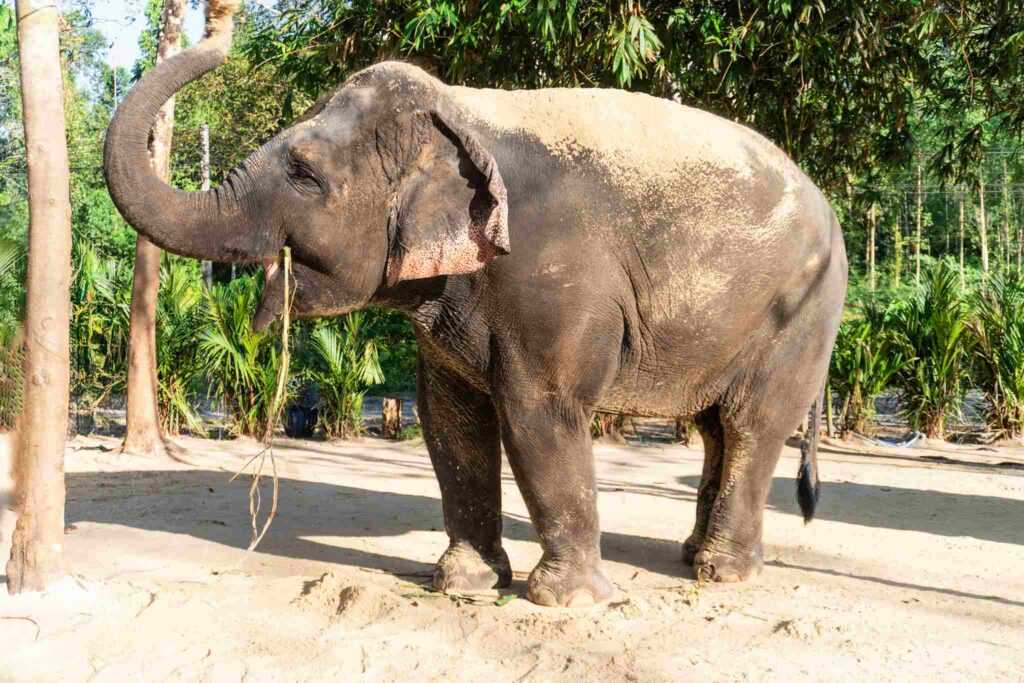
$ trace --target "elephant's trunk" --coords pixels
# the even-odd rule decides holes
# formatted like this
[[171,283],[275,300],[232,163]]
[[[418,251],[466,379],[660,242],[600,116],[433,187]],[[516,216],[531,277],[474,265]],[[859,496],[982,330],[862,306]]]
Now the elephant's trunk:
[[144,76],[119,105],[107,132],[104,155],[104,170],[111,197],[126,221],[160,247],[180,255],[216,261],[255,261],[275,252],[278,246],[276,237],[253,225],[249,196],[253,175],[263,163],[259,152],[242,166],[232,171],[222,186],[203,192],[190,193],[179,190],[161,180],[151,166],[148,148],[150,132],[160,107],[182,87],[219,66],[226,60],[230,39],[229,29],[158,65]]

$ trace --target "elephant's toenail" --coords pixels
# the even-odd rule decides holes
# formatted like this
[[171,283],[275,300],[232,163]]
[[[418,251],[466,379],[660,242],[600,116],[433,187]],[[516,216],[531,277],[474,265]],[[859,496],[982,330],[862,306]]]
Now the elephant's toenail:
[[542,586],[540,587],[531,587],[527,598],[536,604],[543,606],[558,606],[558,602],[554,593],[548,588]]

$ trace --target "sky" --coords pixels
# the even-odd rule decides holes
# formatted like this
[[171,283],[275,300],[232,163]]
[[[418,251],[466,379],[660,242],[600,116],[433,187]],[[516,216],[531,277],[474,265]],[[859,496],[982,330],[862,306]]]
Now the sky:
[[[138,38],[145,25],[144,9],[146,4],[145,0],[93,0],[92,7],[94,26],[106,36],[109,45],[108,62],[111,66],[130,68],[139,56]],[[190,1],[186,10],[185,25],[185,32],[192,44],[196,43],[202,36],[204,21],[205,3],[200,2],[198,8],[193,9]],[[273,5],[272,0],[249,0],[270,9]]]
[[[94,26],[106,36],[109,45],[108,62],[111,66],[130,68],[139,56],[138,38],[145,25],[144,9],[146,0],[95,0],[93,7]],[[203,27],[203,6],[197,9],[187,8],[185,20],[185,32],[193,44],[201,38]]]

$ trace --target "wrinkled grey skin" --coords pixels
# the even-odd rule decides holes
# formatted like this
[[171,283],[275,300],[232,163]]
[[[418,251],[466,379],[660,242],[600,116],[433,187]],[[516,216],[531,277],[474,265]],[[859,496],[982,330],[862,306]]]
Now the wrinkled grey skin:
[[[372,304],[399,309],[412,319],[419,344],[419,405],[428,450],[440,485],[449,547],[438,562],[433,584],[442,591],[508,586],[512,573],[501,540],[500,459],[503,446],[545,552],[529,579],[528,598],[543,605],[577,605],[608,599],[613,589],[602,572],[594,466],[589,428],[594,409],[639,415],[694,416],[705,443],[705,460],[694,530],[683,546],[683,559],[705,578],[720,581],[744,580],[760,571],[763,507],[784,439],[795,429],[822,385],[841,312],[848,273],[843,240],[833,212],[814,185],[770,143],[737,125],[663,101],[611,91],[539,91],[517,95],[449,88],[410,65],[386,63],[363,70],[258,151],[218,189],[190,195],[165,186],[150,171],[144,147],[156,110],[178,87],[220,64],[220,56],[199,46],[157,67],[125,98],[108,132],[105,164],[111,195],[128,221],[162,248],[195,258],[273,264],[283,244],[292,247],[298,290],[294,309],[302,316],[333,316]],[[642,120],[596,133],[593,122],[656,107],[684,129],[674,140],[645,132]],[[271,266],[257,324],[268,324],[281,310],[281,274]],[[625,141],[626,156],[604,145],[603,138]]]

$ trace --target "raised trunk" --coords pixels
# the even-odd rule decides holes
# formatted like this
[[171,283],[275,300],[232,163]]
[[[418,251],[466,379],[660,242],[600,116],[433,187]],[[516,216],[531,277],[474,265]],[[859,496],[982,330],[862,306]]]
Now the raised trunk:
[[39,0],[16,0],[30,218],[27,283],[25,388],[24,407],[15,464],[17,521],[12,540],[11,556],[6,568],[8,592],[44,589],[63,573],[63,547],[65,490],[63,468],[69,397],[69,349],[71,253],[71,217],[68,156],[64,123],[63,90],[58,33],[60,17],[55,5]]
[[[141,234],[137,238],[131,305],[127,384],[126,434],[122,449],[126,453],[151,454],[164,451],[158,404],[158,383],[156,353],[156,320],[161,250]],[[170,178],[170,157],[174,118],[174,98],[165,103],[160,110],[154,127],[150,153],[152,166],[156,174],[165,181]],[[181,32],[185,9],[185,0],[166,0],[163,12],[162,27],[158,43],[156,63],[161,64],[181,50]]]
[[244,165],[232,171],[222,186],[205,192],[183,192],[167,184],[151,167],[149,151],[149,136],[160,107],[182,87],[222,64],[226,59],[231,38],[231,21],[239,0],[209,0],[207,8],[207,37],[196,46],[166,60],[147,73],[121,102],[107,132],[104,154],[104,169],[110,194],[125,220],[159,247],[180,255],[209,260],[254,262],[274,258],[283,240],[273,229],[259,230],[252,218],[261,214],[255,203],[252,176],[262,168],[263,160],[259,152]]

